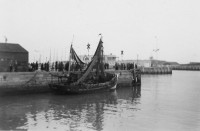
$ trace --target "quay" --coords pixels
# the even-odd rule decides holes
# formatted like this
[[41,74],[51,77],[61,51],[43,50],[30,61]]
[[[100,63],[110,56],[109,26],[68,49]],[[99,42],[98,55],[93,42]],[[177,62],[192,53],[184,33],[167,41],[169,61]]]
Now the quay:
[[[53,81],[55,81],[59,80],[52,77],[51,78],[51,74],[58,75],[62,75],[62,72],[53,72],[39,71],[36,71],[32,72],[0,72],[0,94],[15,93],[40,93],[49,92],[50,90],[48,84]],[[118,71],[112,70],[108,70],[105,72],[115,73],[119,74],[118,85],[119,86],[130,86],[132,85],[133,75],[131,71],[129,70],[116,70]]]
[[50,81],[50,76],[48,72],[42,71],[37,71],[33,72],[0,72],[0,94],[15,93],[35,93],[48,92],[49,90],[48,84]]
[[141,72],[141,74],[172,74],[172,68],[168,67],[142,67],[144,68],[140,68]]
[[178,66],[172,67],[173,70],[185,70],[196,71],[200,71],[200,65],[182,65]]
[[[58,75],[62,75],[62,72],[58,72],[52,71],[54,72],[39,71],[35,71],[33,72],[0,72],[0,94],[4,93],[4,94],[12,92],[15,93],[40,93],[49,92],[50,90],[48,84],[53,81],[57,81],[57,79],[51,77],[51,74]],[[150,74],[172,74],[172,70],[171,68],[159,67],[161,68],[156,67],[158,68],[138,68],[139,74],[138,80],[140,81],[138,83],[134,83],[134,77],[136,73],[135,71],[134,73],[134,69],[128,70],[116,70],[112,69],[106,70],[106,72],[119,74],[118,78],[118,82],[117,86],[120,87],[129,87],[134,85],[132,84],[141,84],[141,75]]]

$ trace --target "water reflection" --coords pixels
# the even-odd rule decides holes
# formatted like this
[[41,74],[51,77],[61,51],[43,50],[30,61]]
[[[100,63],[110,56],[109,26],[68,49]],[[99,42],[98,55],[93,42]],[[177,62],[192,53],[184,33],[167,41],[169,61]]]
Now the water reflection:
[[63,125],[67,124],[69,127],[69,129],[77,129],[78,127],[82,127],[83,123],[85,127],[86,124],[86,128],[90,128],[96,130],[102,130],[103,126],[104,125],[102,125],[104,117],[103,119],[104,108],[106,104],[110,104],[115,105],[117,104],[117,93],[116,91],[114,92],[108,92],[96,94],[81,95],[75,96],[64,96],[52,97],[50,100],[49,104],[50,110],[54,111],[53,112],[51,117],[53,117],[55,121],[57,119],[64,120]]
[[[66,95],[44,94],[26,95],[4,96],[0,96],[0,129],[8,130],[15,129],[30,129],[34,130],[48,129],[54,129],[63,130],[61,129],[70,130],[85,130],[97,130],[99,131],[104,129],[107,120],[110,116],[114,116],[120,113],[123,108],[126,110],[135,110],[134,106],[139,103],[139,99],[141,96],[141,86],[130,87],[126,87],[118,89],[112,92],[102,92],[93,94],[73,95]],[[124,102],[128,104],[130,106],[124,106]]]
[[132,103],[141,100],[139,99],[141,96],[141,85],[136,85],[132,87],[123,87],[117,90],[118,93],[119,91],[118,95],[118,99],[129,100],[132,102]]
[[199,89],[200,81],[199,82],[200,72],[173,72],[173,76],[154,76],[156,75],[148,76],[143,76],[143,80],[142,87],[138,86],[130,87],[122,87],[113,92],[102,92],[93,94],[77,95],[66,95],[44,94],[5,96],[0,96],[0,130],[30,129],[31,130],[100,130],[146,130],[199,130],[200,126],[199,112],[200,112],[199,104],[200,88]]
[[135,85],[137,86],[133,86],[132,89],[133,89],[132,92],[133,96],[133,100],[137,98],[140,98],[141,96],[141,85]]
[[38,112],[49,109],[48,108],[48,99],[46,99],[46,96],[38,97],[35,95],[26,95],[24,96],[0,96],[0,129],[8,130],[12,129],[16,129],[19,127],[26,125],[28,121],[27,116],[27,114],[32,114],[34,119]]
[[[81,124],[85,123],[90,128],[96,130],[102,130],[102,125],[104,109],[104,106],[108,104],[117,105],[117,92],[115,91],[113,92],[98,93],[92,94],[83,95],[73,96],[75,95],[69,96],[59,96],[51,94],[41,95],[36,95],[14,96],[5,96],[0,98],[0,129],[32,129],[30,128],[36,129],[41,126],[43,128],[57,128],[61,125],[65,126],[68,125],[68,128],[71,129],[81,127]],[[53,127],[51,127],[51,123],[56,122],[53,124]],[[39,123],[42,122],[43,124]]]

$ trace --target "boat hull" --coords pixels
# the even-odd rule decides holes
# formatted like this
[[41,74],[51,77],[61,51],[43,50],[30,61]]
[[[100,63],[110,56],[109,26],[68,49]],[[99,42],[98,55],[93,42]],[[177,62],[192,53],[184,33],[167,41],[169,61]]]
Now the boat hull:
[[115,90],[117,85],[118,84],[114,85],[114,86],[109,89],[111,90]]
[[71,83],[73,84],[56,83],[53,83],[49,84],[50,89],[57,93],[62,94],[78,94],[87,93],[103,91],[115,90],[117,85],[118,75],[114,75],[116,76],[109,81],[103,83],[91,84],[85,83],[75,84]]

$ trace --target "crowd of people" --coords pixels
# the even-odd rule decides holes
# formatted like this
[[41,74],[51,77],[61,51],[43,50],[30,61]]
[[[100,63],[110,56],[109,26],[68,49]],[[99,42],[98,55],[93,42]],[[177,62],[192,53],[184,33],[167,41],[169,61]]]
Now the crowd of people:
[[[29,64],[29,71],[34,71],[39,69],[43,71],[51,71],[49,70],[54,71],[68,71],[69,67],[69,62],[63,62],[55,61],[57,62],[52,62],[51,64],[48,62],[42,63],[34,62]],[[80,67],[80,65],[73,63],[72,63],[70,67],[72,68],[69,70],[75,70],[75,71],[83,69]]]
[[[29,69],[27,70],[31,71],[34,71],[39,69],[43,71],[68,71],[69,67],[69,62],[63,62],[55,61],[57,62],[52,62],[51,64],[48,62],[42,63],[34,62],[29,64]],[[116,66],[112,67],[116,70],[128,70],[132,69],[137,68],[137,65],[133,63],[115,63],[115,65]],[[78,65],[80,64],[72,63],[71,62],[70,70],[76,71],[81,70],[85,69],[83,68],[85,67]],[[110,64],[109,63],[105,63],[104,66],[105,69],[108,69],[113,68],[108,65]]]
[[29,71],[34,71],[39,69],[45,71],[55,70],[54,69],[57,71],[62,71],[64,69],[65,65],[64,66],[63,62],[56,62],[58,61],[54,62],[51,64],[49,62],[41,63],[36,62],[30,63],[28,67],[29,67]]
[[137,68],[137,64],[131,63],[115,63],[115,67],[114,65],[116,71],[117,70],[128,70],[132,69]]
[[28,71],[33,71],[38,70],[38,62],[34,63],[35,62],[31,63],[28,65]]
[[11,72],[16,72],[18,70],[18,66],[17,61],[12,61],[9,66],[10,73]]

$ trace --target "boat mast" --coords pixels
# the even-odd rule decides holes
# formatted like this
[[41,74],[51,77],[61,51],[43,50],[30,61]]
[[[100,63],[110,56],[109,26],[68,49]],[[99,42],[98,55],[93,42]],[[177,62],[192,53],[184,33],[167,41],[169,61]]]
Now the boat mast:
[[103,36],[101,34],[101,39],[100,37],[102,44],[102,45],[100,53],[101,53],[100,56],[100,67],[102,78],[104,75],[104,60],[103,62],[104,54],[104,49],[102,40]]
[[102,58],[103,53],[103,49],[102,46],[103,48],[102,43],[103,45],[102,39],[100,39],[98,46],[92,59],[88,66],[81,77],[73,84],[77,84],[85,80],[85,79],[89,74],[92,70],[94,68],[96,68],[96,76],[98,80],[99,78],[100,74],[100,70],[102,74],[101,73],[101,78],[105,76],[104,74],[103,76],[104,72],[103,57]]
[[74,38],[74,34],[73,36],[72,41],[71,43],[69,56],[69,60],[68,73],[70,76],[70,72],[71,60],[71,52],[72,54],[71,50],[72,52],[72,47]]
[[101,37],[99,42],[101,45],[99,46],[101,46],[97,55],[98,55],[98,57],[96,69],[97,76],[98,78],[100,74],[102,78],[104,75],[104,69],[103,56],[103,47],[102,36],[103,35],[99,34]]

